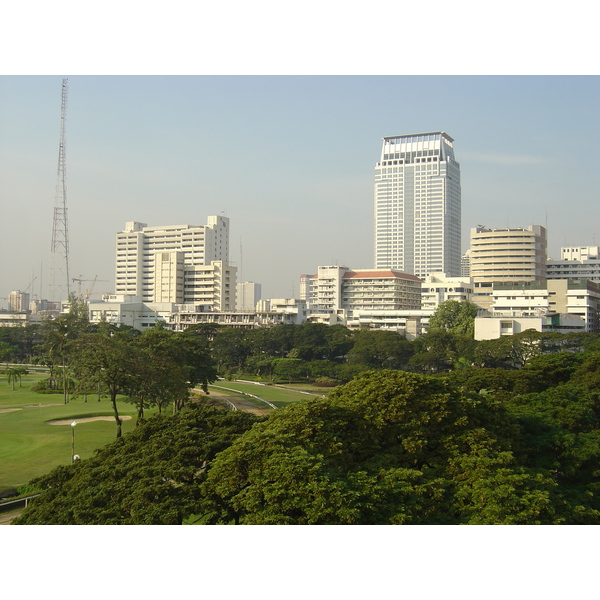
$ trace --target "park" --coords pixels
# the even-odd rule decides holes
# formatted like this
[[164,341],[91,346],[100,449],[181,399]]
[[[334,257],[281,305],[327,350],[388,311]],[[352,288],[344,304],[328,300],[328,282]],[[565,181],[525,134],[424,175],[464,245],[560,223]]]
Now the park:
[[[0,491],[25,486],[31,479],[45,474],[57,466],[70,464],[72,455],[72,438],[75,438],[75,453],[82,459],[88,458],[99,448],[114,440],[115,436],[114,418],[109,400],[103,396],[98,400],[97,396],[90,395],[86,398],[79,396],[65,404],[61,393],[43,394],[29,391],[33,384],[47,377],[47,373],[39,370],[25,374],[12,391],[4,373],[0,373]],[[210,386],[211,392],[205,399],[216,398],[213,403],[231,409],[225,398],[239,398],[250,405],[247,410],[255,409],[258,415],[272,409],[268,404],[251,396],[257,396],[278,407],[307,398],[307,393],[302,386],[291,387],[261,386],[248,382],[226,381]],[[119,401],[124,434],[136,427],[136,406]],[[78,421],[74,428],[70,427],[72,421]],[[151,409],[146,416],[150,415],[157,409]],[[237,392],[223,390],[224,387]],[[191,398],[201,398],[199,394]],[[317,394],[318,390],[309,393]]]

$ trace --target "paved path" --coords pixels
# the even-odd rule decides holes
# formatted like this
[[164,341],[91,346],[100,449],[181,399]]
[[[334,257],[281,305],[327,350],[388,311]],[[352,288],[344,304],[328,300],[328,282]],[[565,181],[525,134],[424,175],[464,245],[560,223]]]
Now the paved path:
[[202,396],[203,396],[220,402],[227,405],[231,408],[233,406],[235,410],[238,410],[248,412],[259,415],[266,415],[270,413],[271,409],[261,407],[250,401],[235,395],[229,395],[223,391],[216,393],[213,390],[208,396],[199,388],[192,390]]
[[13,519],[21,515],[24,509],[23,508],[12,511],[0,513],[0,525],[9,525]]

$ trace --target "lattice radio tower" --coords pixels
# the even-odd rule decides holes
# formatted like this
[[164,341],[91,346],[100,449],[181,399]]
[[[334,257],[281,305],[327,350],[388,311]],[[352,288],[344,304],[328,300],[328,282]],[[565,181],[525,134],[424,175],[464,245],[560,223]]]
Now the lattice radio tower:
[[68,257],[69,252],[68,231],[67,206],[66,163],[66,118],[68,91],[68,78],[63,78],[62,83],[61,120],[56,189],[53,223],[52,244],[52,257],[50,291],[51,300],[67,300],[70,294],[69,262]]

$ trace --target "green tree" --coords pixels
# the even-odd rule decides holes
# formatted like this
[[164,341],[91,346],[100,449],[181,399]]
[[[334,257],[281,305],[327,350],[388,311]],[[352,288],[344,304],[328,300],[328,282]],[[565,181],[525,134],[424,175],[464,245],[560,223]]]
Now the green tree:
[[97,451],[92,458],[56,468],[48,474],[31,482],[40,492],[14,524],[180,524],[198,509],[200,502],[200,484],[216,455],[261,418],[247,413],[222,411],[204,405],[191,404],[173,416],[153,416],[146,423],[109,445]]
[[19,382],[19,387],[22,387],[21,380],[23,375],[27,374],[27,369],[23,367],[9,367],[6,371],[8,384],[11,385],[12,383],[12,390],[15,391],[15,384],[18,379]]
[[243,329],[227,327],[221,327],[217,332],[212,341],[211,346],[212,356],[216,362],[219,373],[224,374],[229,371],[239,371],[243,369],[246,361],[251,353],[247,341],[247,332]]
[[382,369],[386,368],[399,369],[407,364],[413,351],[413,345],[397,332],[385,330],[373,330],[363,329],[355,333],[353,347],[348,351],[347,358],[349,363],[356,363],[364,365],[366,369]]
[[474,324],[477,313],[477,306],[469,302],[461,302],[454,300],[447,300],[439,305],[429,320],[429,330],[440,329],[474,338]]
[[[313,399],[273,413],[267,421],[252,428],[216,457],[204,483],[202,501],[207,523],[272,524],[303,524],[466,523],[473,520],[480,497],[470,497],[468,491],[472,486],[489,487],[488,498],[495,503],[480,521],[514,523],[551,521],[555,518],[546,491],[551,482],[523,470],[510,455],[509,440],[502,436],[511,429],[509,416],[499,405],[487,406],[485,398],[469,399],[438,378],[387,370],[364,373],[348,384],[333,391],[327,399]],[[466,461],[474,446],[469,440],[476,432],[489,449],[487,456],[492,462],[483,469]],[[540,495],[537,510],[526,511],[528,499]],[[493,494],[495,481],[502,479],[507,483],[502,493]]]
[[143,367],[144,356],[138,349],[134,343],[134,339],[126,332],[114,332],[107,330],[81,336],[72,346],[71,361],[72,372],[81,389],[91,390],[99,386],[107,390],[112,407],[117,429],[117,439],[122,436],[122,421],[119,415],[117,400],[119,394],[130,395],[136,388],[137,382],[134,374]]
[[297,380],[305,377],[307,373],[306,361],[296,358],[282,358],[273,360],[273,370],[275,375],[280,378],[286,380],[290,383],[294,380]]
[[414,353],[408,364],[411,369],[428,373],[434,373],[452,370],[462,357],[464,363],[470,364],[473,356],[475,342],[468,336],[441,329],[434,328],[413,342],[411,347]]

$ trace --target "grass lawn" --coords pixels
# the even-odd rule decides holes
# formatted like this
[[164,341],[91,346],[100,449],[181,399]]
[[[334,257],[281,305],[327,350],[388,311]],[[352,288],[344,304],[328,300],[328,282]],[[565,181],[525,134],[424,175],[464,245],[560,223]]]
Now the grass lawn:
[[[0,490],[25,484],[35,477],[45,474],[57,466],[70,464],[71,456],[72,429],[70,425],[48,425],[47,421],[55,419],[75,419],[99,415],[113,416],[110,400],[104,398],[98,403],[97,397],[89,396],[87,403],[80,397],[64,405],[62,394],[37,394],[29,391],[29,386],[47,375],[33,374],[23,376],[20,388],[18,381],[13,392],[4,375],[0,374]],[[116,439],[116,426],[114,420],[108,421],[98,421],[78,423],[75,428],[75,453],[83,459],[91,456],[95,450]],[[123,434],[135,428],[135,406],[120,402],[118,406],[121,415],[134,417],[123,422]]]
[[[0,371],[0,490],[25,484],[35,477],[45,474],[57,466],[70,464],[72,435],[71,420],[94,416],[112,416],[112,408],[108,399],[102,398],[99,403],[96,396],[90,395],[86,403],[81,396],[64,405],[62,394],[39,394],[29,391],[30,386],[47,375],[34,372],[22,377],[21,388],[18,382],[13,392],[5,376]],[[218,381],[217,385],[252,394],[269,402],[279,408],[310,398],[302,389],[317,395],[325,391],[304,385],[282,387],[226,381]],[[95,450],[116,439],[116,425],[112,419],[107,421],[79,422],[75,428],[75,453],[83,459],[91,457]],[[135,429],[136,411],[135,406],[122,402],[118,402],[120,416],[131,416],[132,418],[123,422],[123,434]],[[69,420],[66,425],[48,425],[47,421],[59,419]],[[265,408],[264,403],[254,399],[256,405]],[[287,389],[297,386],[297,390]],[[153,412],[147,411],[148,416]]]
[[[288,389],[288,386],[282,387],[271,385],[264,385],[234,381],[229,381],[223,380],[215,383],[215,385],[248,393],[263,399],[280,408],[287,406],[288,404],[302,401],[314,396],[308,395],[301,390],[309,389],[305,387],[296,390]],[[309,393],[318,395],[320,391],[315,388],[316,391]]]

